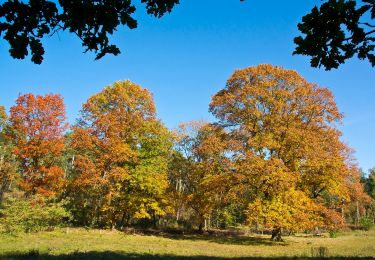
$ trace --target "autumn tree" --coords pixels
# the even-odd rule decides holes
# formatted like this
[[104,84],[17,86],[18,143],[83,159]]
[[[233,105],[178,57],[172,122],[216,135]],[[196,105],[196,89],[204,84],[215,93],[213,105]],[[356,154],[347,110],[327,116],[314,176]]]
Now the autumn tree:
[[63,134],[67,127],[63,99],[60,95],[50,94],[43,96],[41,95],[25,94],[18,97],[14,106],[10,110],[10,116],[11,130],[9,136],[14,143],[13,153],[15,154],[20,165],[20,171],[22,179],[19,184],[22,189],[29,195],[38,194],[49,197],[59,194],[64,186],[64,172],[61,166],[61,157],[64,146]]
[[351,169],[349,178],[346,181],[346,185],[348,189],[349,193],[349,200],[343,202],[345,203],[342,214],[346,214],[348,220],[357,226],[359,226],[361,219],[367,217],[367,210],[371,207],[373,203],[373,199],[366,193],[365,188],[366,188],[361,181],[361,173],[358,167],[352,166]]
[[156,117],[155,107],[151,93],[147,90],[129,81],[119,81],[107,87],[102,91],[89,98],[83,106],[79,122],[73,129],[72,140],[71,144],[75,151],[74,167],[70,177],[69,193],[72,203],[72,210],[80,224],[100,226],[122,227],[140,219],[152,219],[155,223],[158,217],[164,215],[168,208],[168,203],[165,193],[168,185],[167,174],[167,168],[172,144],[170,133]]
[[[350,175],[350,150],[339,140],[341,133],[334,125],[341,121],[342,117],[338,110],[332,94],[329,90],[308,82],[300,76],[297,72],[270,65],[261,65],[236,71],[228,81],[226,87],[213,96],[209,109],[219,120],[218,124],[225,128],[233,140],[237,142],[232,151],[236,166],[233,188],[237,194],[247,195],[249,201],[247,214],[249,222],[273,229],[273,239],[281,239],[281,229],[296,230],[310,229],[315,226],[324,226],[325,222],[332,228],[342,225],[343,221],[338,210],[340,199],[349,200],[348,188],[345,184]],[[329,205],[322,196],[327,193],[338,197],[338,205]]]
[[180,124],[175,133],[175,146],[176,152],[174,155],[169,171],[169,178],[172,190],[171,194],[174,201],[174,205],[176,213],[177,221],[181,218],[187,220],[192,225],[196,224],[201,232],[203,229],[205,220],[208,216],[212,207],[213,202],[212,198],[209,194],[210,190],[205,189],[202,184],[205,177],[205,172],[199,171],[198,168],[198,164],[201,159],[196,153],[196,148],[198,144],[198,137],[199,131],[203,128],[206,123],[199,121],[194,121]]
[[192,121],[194,122],[182,123],[176,131],[176,142],[175,146],[176,152],[170,168],[170,177],[171,186],[175,200],[175,205],[178,219],[182,210],[191,211],[186,217],[194,221],[200,231],[207,227],[209,221],[216,217],[215,210],[222,209],[225,204],[228,173],[230,161],[225,152],[228,148],[228,143],[225,138],[226,136],[222,128],[202,121]]

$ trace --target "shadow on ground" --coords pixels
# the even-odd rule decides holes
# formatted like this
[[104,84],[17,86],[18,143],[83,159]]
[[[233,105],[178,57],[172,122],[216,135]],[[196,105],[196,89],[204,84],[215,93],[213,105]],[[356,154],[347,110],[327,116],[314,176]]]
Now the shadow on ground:
[[290,244],[287,242],[278,242],[272,241],[268,238],[264,238],[247,236],[223,236],[201,235],[184,235],[182,236],[165,234],[160,235],[165,238],[176,240],[180,240],[203,241],[207,241],[216,243],[220,244],[241,245],[256,245],[279,246],[287,246]]
[[163,231],[155,230],[133,230],[130,232],[123,232],[129,234],[135,234],[149,236],[149,235],[166,238],[174,240],[206,241],[211,242],[219,244],[238,245],[255,245],[278,246],[288,246],[290,242],[279,242],[271,241],[270,238],[255,236],[250,236],[238,231],[231,232],[219,231],[211,231],[202,233],[196,232],[176,232],[176,230],[161,230]]
[[[278,257],[274,258],[260,257],[241,257],[237,258],[227,257],[229,258],[223,257],[195,256],[189,256],[159,255],[149,255],[129,253],[115,252],[94,252],[96,251],[88,252],[77,252],[68,254],[58,255],[40,254],[36,251],[32,251],[27,253],[21,254],[14,253],[1,256],[0,255],[0,259],[45,259],[49,260],[62,259],[124,259],[133,259],[137,260],[148,259],[157,259],[176,260],[185,259],[200,260],[198,259],[207,260],[212,260],[216,259],[220,260],[231,259],[243,260],[247,259],[251,260],[260,259],[260,260],[264,259],[283,259],[287,260],[298,259],[313,259],[313,257]],[[355,259],[359,259],[366,260],[375,259],[371,257],[334,257],[328,258],[328,257],[324,259],[342,260]],[[320,259],[317,256],[315,259]]]
[[[240,260],[245,259],[285,259],[312,259],[312,257],[277,257],[273,258],[265,257],[243,257],[233,258],[202,256],[185,256],[163,255],[149,255],[120,252],[94,252],[96,251],[88,252],[79,252],[67,254],[59,255],[40,254],[36,251],[31,251],[31,252],[20,254],[14,253],[1,256],[0,255],[0,259],[54,259],[118,259],[164,259],[168,260],[187,259],[191,259],[195,260],[200,259],[208,260],[219,259],[236,259]],[[370,257],[330,257],[329,259],[345,260],[350,259],[375,259]],[[320,259],[317,256],[316,259]]]

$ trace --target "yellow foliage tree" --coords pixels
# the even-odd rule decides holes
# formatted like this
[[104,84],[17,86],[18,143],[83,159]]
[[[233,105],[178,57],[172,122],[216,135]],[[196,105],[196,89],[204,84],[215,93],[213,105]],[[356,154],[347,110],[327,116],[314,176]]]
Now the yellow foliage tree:
[[[271,65],[261,65],[236,71],[228,81],[226,87],[213,96],[209,109],[219,120],[218,124],[225,128],[231,139],[235,141],[232,152],[236,167],[232,187],[236,194],[247,195],[249,204],[248,211],[248,220],[273,229],[273,239],[281,239],[281,228],[292,230],[310,229],[314,226],[324,226],[324,223],[336,223],[340,225],[342,221],[329,221],[330,216],[341,216],[335,213],[342,205],[341,200],[349,199],[347,181],[350,175],[351,160],[351,150],[340,141],[341,132],[334,126],[341,122],[342,116],[338,110],[332,94],[329,90],[308,82],[296,72]],[[322,194],[339,198],[335,205],[330,204],[323,198]]]
[[72,145],[76,151],[76,155],[70,188],[73,203],[72,206],[77,217],[84,224],[115,227],[121,227],[136,219],[146,219],[153,218],[156,222],[156,217],[164,215],[168,207],[168,198],[164,195],[168,185],[167,174],[168,161],[172,144],[170,133],[156,117],[155,107],[151,93],[147,90],[129,81],[117,82],[91,97],[83,106],[79,123],[74,129],[72,137]]

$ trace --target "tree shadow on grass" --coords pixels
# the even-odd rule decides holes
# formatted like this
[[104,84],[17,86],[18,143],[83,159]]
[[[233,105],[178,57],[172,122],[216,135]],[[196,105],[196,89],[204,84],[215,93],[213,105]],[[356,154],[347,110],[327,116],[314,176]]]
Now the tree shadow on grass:
[[255,245],[278,246],[287,246],[292,242],[279,242],[271,241],[270,237],[250,236],[242,232],[234,231],[229,231],[209,230],[211,231],[201,233],[196,231],[186,231],[184,232],[180,230],[155,230],[149,229],[147,230],[132,230],[132,232],[124,232],[130,234],[149,235],[166,238],[174,240],[206,241],[215,243],[219,244],[236,245],[243,245],[248,246]]
[[[9,259],[44,259],[48,260],[79,259],[88,260],[95,259],[134,259],[138,260],[149,259],[151,260],[155,259],[178,260],[192,259],[193,260],[212,260],[216,259],[221,260],[229,259],[246,260],[244,259],[252,260],[281,259],[285,260],[300,259],[314,259],[310,257],[277,257],[273,258],[265,257],[221,257],[199,256],[186,256],[164,255],[140,254],[133,253],[117,252],[108,251],[102,252],[93,251],[89,252],[77,252],[66,254],[57,255],[41,254],[37,251],[31,251],[27,253],[12,253],[0,256],[0,259],[8,260]],[[375,259],[371,257],[336,257],[328,258],[325,259],[344,260],[353,259],[370,260]],[[314,258],[319,260],[319,257]]]
[[134,235],[153,236],[176,240],[205,241],[211,242],[219,244],[253,246],[259,245],[268,246],[287,246],[298,242],[287,239],[291,237],[308,238],[323,238],[328,237],[323,234],[283,234],[282,237],[283,241],[271,241],[271,232],[270,230],[262,232],[262,236],[260,233],[249,233],[243,230],[231,229],[226,230],[214,229],[202,232],[195,230],[167,229],[143,229],[129,228],[121,230],[121,231],[129,235]]
[[217,236],[209,234],[193,234],[183,235],[163,234],[159,234],[159,236],[175,240],[181,240],[202,241],[206,241],[220,244],[237,245],[255,245],[278,246],[287,246],[290,244],[287,242],[279,242],[271,241],[270,238],[258,237],[253,236],[235,235],[230,235],[220,236],[222,235]]

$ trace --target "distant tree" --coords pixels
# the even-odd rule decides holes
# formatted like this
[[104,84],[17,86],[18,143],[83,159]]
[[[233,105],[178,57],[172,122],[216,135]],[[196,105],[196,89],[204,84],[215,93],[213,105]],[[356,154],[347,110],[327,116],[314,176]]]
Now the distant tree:
[[375,4],[375,0],[363,0],[359,1],[351,0],[327,0],[319,7],[314,7],[311,12],[302,18],[302,22],[298,24],[298,29],[304,35],[296,37],[294,41],[297,46],[293,54],[307,55],[311,57],[311,67],[319,67],[323,66],[327,70],[337,68],[348,59],[356,55],[361,59],[367,59],[374,68],[375,64]]
[[366,192],[374,199],[375,199],[375,168],[371,168],[367,177],[365,177],[365,180],[364,180]]
[[201,232],[206,225],[208,221],[214,214],[214,210],[221,208],[226,205],[227,194],[230,159],[226,156],[225,152],[228,148],[228,143],[222,128],[211,124],[200,121],[194,121],[186,123],[181,123],[176,133],[176,143],[175,147],[178,152],[173,161],[175,165],[172,164],[170,168],[170,180],[174,189],[175,205],[178,214],[181,207],[190,208],[193,213],[187,217],[193,221]]
[[341,134],[334,126],[343,118],[338,110],[332,94],[329,90],[308,82],[300,76],[297,72],[270,65],[261,65],[236,71],[228,81],[226,87],[213,96],[209,109],[219,120],[218,124],[224,128],[233,141],[232,155],[235,161],[232,188],[239,196],[248,197],[248,221],[273,229],[273,239],[280,239],[282,229],[295,230],[305,230],[317,226],[326,226],[333,229],[342,225],[344,221],[340,214],[341,200],[334,204],[324,201],[324,195],[328,194],[349,201],[349,192],[346,183],[351,175],[350,150],[339,139]]
[[64,183],[64,172],[61,166],[61,158],[64,147],[64,139],[63,134],[67,127],[63,99],[60,95],[48,94],[44,96],[29,94],[25,94],[18,97],[14,106],[10,110],[10,119],[11,126],[10,137],[14,143],[13,153],[15,154],[20,165],[21,176],[20,187],[28,194],[40,194],[48,197],[56,195],[63,189]]
[[[4,107],[2,106],[0,106],[0,129],[2,132],[7,122],[8,115],[7,117],[7,115]],[[1,139],[2,141],[4,138],[2,134]]]
[[348,188],[349,194],[349,200],[344,201],[345,205],[343,212],[347,214],[347,220],[358,226],[362,218],[366,217],[367,209],[371,208],[374,201],[366,192],[366,187],[361,180],[361,171],[357,168],[353,166],[350,176],[347,181],[346,184]]
[[375,168],[371,168],[369,171],[367,176],[362,176],[362,182],[363,182],[365,186],[365,190],[368,195],[373,199],[371,205],[367,207],[367,210],[366,215],[367,219],[370,219],[370,226],[373,226],[375,223]]
[[16,172],[16,164],[14,156],[12,153],[12,148],[11,143],[9,139],[6,134],[7,128],[9,126],[8,117],[3,106],[0,106],[0,204],[1,204],[4,193],[9,190],[12,182],[15,178]]
[[152,93],[129,81],[119,81],[105,88],[99,93],[89,98],[83,106],[79,122],[73,129],[73,133],[71,137],[71,145],[76,152],[68,190],[72,211],[76,219],[80,224],[96,226],[122,227],[140,219],[151,219],[155,222],[157,217],[163,216],[168,209],[168,199],[164,196],[168,185],[167,168],[172,145],[170,133],[157,118]]
[[[54,35],[60,31],[68,31],[74,34],[80,39],[85,52],[92,51],[96,53],[96,59],[100,59],[107,54],[119,55],[120,51],[118,47],[110,43],[109,37],[117,30],[119,25],[127,26],[130,30],[137,27],[137,22],[132,16],[136,9],[131,0],[120,0],[116,1],[106,0],[75,0],[71,1],[63,0],[56,1],[40,0],[30,0],[26,2],[18,0],[6,0],[0,6],[0,34],[10,45],[9,53],[12,57],[18,59],[24,59],[30,52],[32,62],[38,64],[42,63],[45,52],[41,40],[48,36]],[[158,18],[171,11],[174,6],[179,3],[179,0],[140,0],[146,5],[147,13]]]

